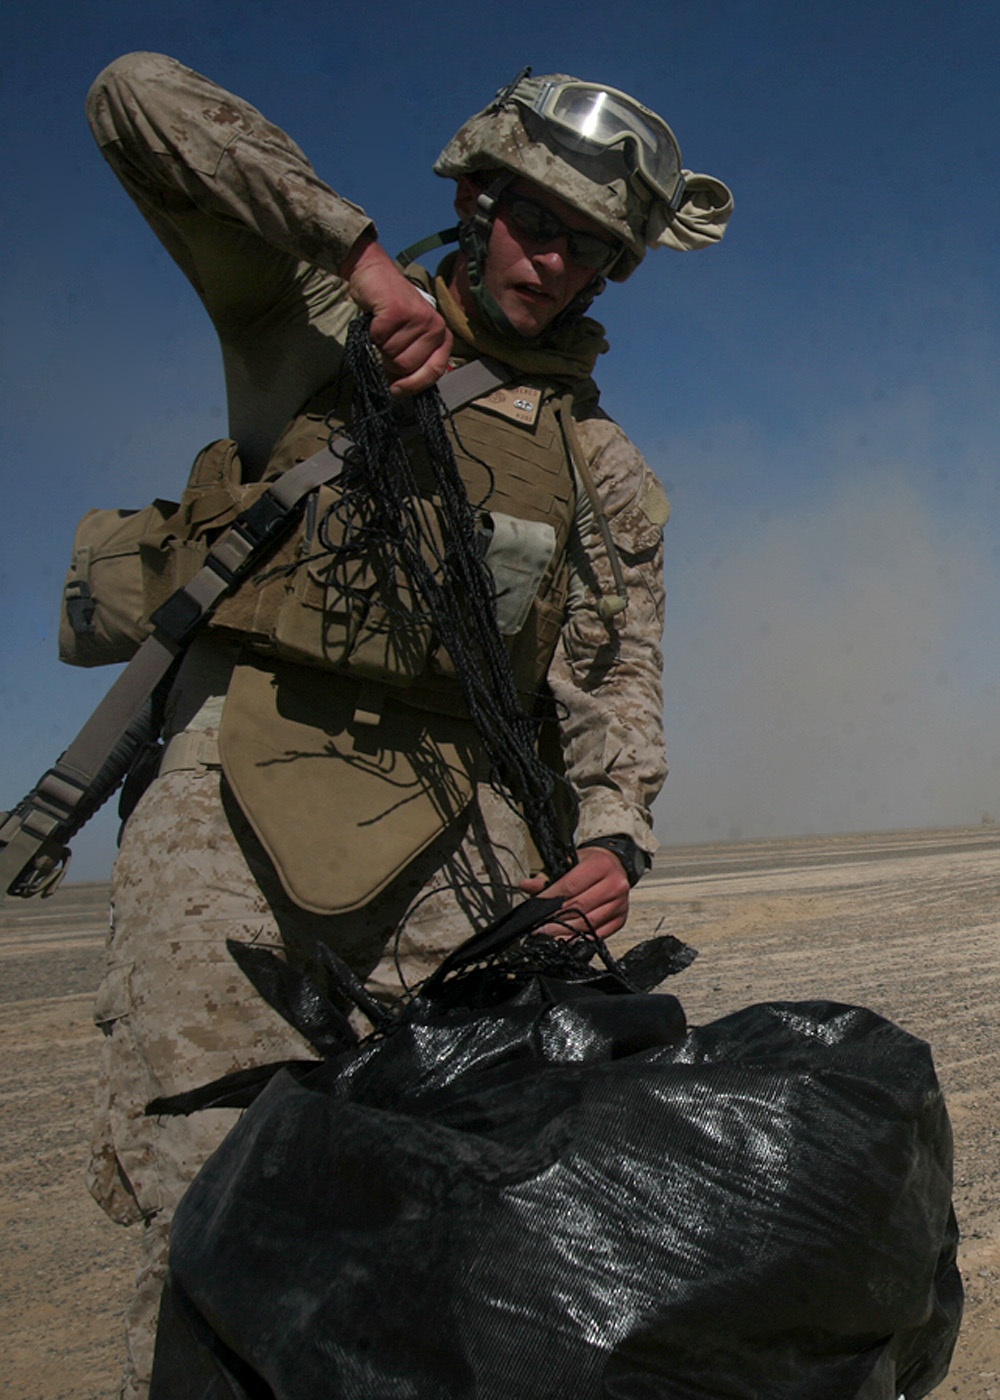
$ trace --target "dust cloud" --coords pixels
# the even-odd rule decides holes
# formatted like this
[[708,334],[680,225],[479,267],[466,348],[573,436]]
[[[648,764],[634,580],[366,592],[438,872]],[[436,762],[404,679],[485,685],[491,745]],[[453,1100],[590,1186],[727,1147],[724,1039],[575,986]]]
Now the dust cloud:
[[[754,463],[756,443],[726,443],[724,456],[748,452],[748,477],[725,498],[720,476],[689,491],[691,521],[678,510],[669,528],[666,718],[672,773],[657,809],[660,839],[677,841],[973,824],[1000,816],[1000,735],[998,714],[1000,571],[996,541],[997,491],[988,459],[960,471],[934,471],[895,458],[844,469],[837,445],[805,462]],[[719,457],[701,453],[711,472]]]

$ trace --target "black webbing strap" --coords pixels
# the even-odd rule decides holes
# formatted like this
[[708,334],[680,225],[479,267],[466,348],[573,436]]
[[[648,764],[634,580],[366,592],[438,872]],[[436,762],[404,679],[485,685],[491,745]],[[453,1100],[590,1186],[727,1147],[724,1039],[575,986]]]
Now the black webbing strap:
[[[223,597],[241,583],[290,531],[309,492],[339,477],[347,450],[353,445],[347,436],[338,436],[319,452],[284,472],[230,525],[211,548],[201,569],[190,582],[170,596],[150,618],[154,628],[58,761],[10,814],[0,813],[0,903],[7,893],[24,897],[51,893],[65,872],[69,856],[67,842],[119,786],[129,765],[126,758],[118,774],[106,772],[109,761],[155,690]],[[456,369],[439,380],[437,388],[446,410],[454,411],[511,381],[515,372],[500,362],[482,357]],[[94,792],[99,775],[104,793]]]

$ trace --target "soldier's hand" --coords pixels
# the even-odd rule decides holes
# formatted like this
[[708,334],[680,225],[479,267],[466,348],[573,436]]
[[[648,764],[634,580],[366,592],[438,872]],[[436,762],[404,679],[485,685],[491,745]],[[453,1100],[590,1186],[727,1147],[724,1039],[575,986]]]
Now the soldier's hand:
[[[628,916],[630,888],[624,868],[614,853],[602,847],[585,847],[578,852],[578,863],[556,881],[548,885],[544,876],[532,877],[521,882],[519,887],[525,894],[549,897],[563,897],[565,901],[566,924],[584,929],[587,925],[576,915],[583,915],[600,938],[608,938],[623,926]],[[567,927],[561,923],[542,926],[541,932],[567,936]]]
[[360,239],[340,268],[351,297],[362,309],[372,314],[371,339],[381,353],[393,395],[412,395],[430,387],[446,372],[452,344],[452,336],[439,312],[403,274],[400,268],[370,234]]

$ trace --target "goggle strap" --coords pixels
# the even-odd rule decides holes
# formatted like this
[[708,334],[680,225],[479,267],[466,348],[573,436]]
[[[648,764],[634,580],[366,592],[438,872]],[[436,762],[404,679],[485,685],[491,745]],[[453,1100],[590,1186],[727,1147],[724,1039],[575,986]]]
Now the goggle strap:
[[521,83],[530,78],[532,70],[530,66],[525,66],[510,83],[498,91],[493,102],[488,110],[493,111],[499,111],[505,106]]

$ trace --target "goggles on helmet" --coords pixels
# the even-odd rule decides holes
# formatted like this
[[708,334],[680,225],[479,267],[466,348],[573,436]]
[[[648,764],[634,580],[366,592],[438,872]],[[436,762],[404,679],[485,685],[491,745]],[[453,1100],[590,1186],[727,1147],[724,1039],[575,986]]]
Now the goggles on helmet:
[[638,173],[653,192],[674,208],[681,202],[684,187],[679,146],[670,128],[661,118],[626,94],[613,88],[572,80],[555,82],[527,77],[517,82],[506,96],[536,113],[545,123],[555,138],[574,150],[605,150],[621,145],[629,152],[630,174]]
[[591,232],[570,228],[550,210],[530,197],[505,189],[498,198],[507,211],[508,219],[519,234],[533,242],[546,244],[564,236],[566,242],[566,254],[570,262],[598,273],[607,272],[621,252],[621,245]]

